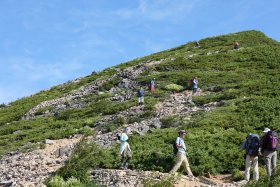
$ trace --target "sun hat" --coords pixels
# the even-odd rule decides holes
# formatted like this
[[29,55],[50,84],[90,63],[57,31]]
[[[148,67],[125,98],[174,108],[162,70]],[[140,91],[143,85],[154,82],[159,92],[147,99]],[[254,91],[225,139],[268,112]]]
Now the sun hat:
[[188,133],[184,130],[179,130],[179,133],[181,134],[185,134]]
[[270,131],[272,131],[268,128],[265,128],[263,132],[266,133]]

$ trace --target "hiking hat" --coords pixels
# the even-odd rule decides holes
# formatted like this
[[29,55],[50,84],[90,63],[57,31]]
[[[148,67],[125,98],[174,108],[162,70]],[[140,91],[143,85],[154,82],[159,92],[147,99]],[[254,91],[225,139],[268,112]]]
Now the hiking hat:
[[179,130],[179,134],[185,134],[188,133],[184,130]]
[[270,131],[272,131],[268,128],[265,128],[263,132],[266,133]]

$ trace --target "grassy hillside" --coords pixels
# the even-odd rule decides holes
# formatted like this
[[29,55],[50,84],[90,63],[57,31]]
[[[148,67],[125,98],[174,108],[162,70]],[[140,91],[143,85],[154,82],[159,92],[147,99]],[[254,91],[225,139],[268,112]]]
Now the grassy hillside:
[[[90,83],[98,78],[106,80],[109,76],[115,74],[117,69],[121,70],[145,61],[164,60],[161,64],[152,66],[137,78],[137,81],[144,84],[154,76],[159,82],[155,96],[147,95],[146,99],[145,114],[133,118],[116,120],[106,126],[100,127],[110,131],[125,124],[153,117],[154,105],[168,96],[172,93],[166,90],[165,86],[172,83],[180,85],[187,89],[188,80],[195,75],[199,78],[199,87],[205,92],[210,92],[203,96],[194,96],[193,101],[198,105],[223,100],[225,104],[210,112],[199,112],[190,117],[171,117],[162,119],[165,128],[154,131],[144,136],[135,135],[131,137],[131,147],[133,151],[133,158],[131,164],[132,169],[156,170],[168,172],[171,168],[175,161],[172,152],[172,143],[177,134],[176,128],[183,128],[189,131],[189,136],[186,140],[191,168],[196,175],[202,175],[208,172],[213,173],[228,173],[235,169],[244,169],[243,153],[240,149],[241,143],[249,132],[260,134],[265,127],[280,131],[280,92],[279,88],[280,74],[280,44],[257,31],[245,31],[237,33],[203,39],[200,42],[201,48],[195,48],[192,42],[172,49],[161,52],[110,68],[98,73],[83,78],[79,81],[53,87],[49,90],[16,101],[7,106],[0,106],[0,155],[12,151],[29,142],[39,142],[47,138],[54,139],[65,137],[77,133],[87,133],[83,126],[91,126],[98,120],[107,115],[116,113],[136,105],[136,100],[131,100],[124,103],[115,103],[105,99],[111,96],[107,91],[121,80],[115,79],[108,82],[101,88],[105,95],[89,95],[85,99],[88,104],[85,108],[67,110],[54,117],[44,117],[25,121],[20,120],[23,115],[42,101],[59,98],[64,94]],[[118,168],[119,159],[114,159],[118,151],[116,146],[109,150],[102,150],[94,144],[86,145],[81,143],[69,163],[57,173],[66,179],[73,176],[84,182],[87,182],[87,170],[94,167],[113,168]],[[240,41],[241,49],[232,51],[234,40]],[[12,133],[18,130],[22,133]]]

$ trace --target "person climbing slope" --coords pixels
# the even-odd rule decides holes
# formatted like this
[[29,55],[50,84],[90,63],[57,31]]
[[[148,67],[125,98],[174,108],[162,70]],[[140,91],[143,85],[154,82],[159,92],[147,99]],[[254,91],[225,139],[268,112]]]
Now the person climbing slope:
[[127,169],[128,168],[128,164],[131,159],[132,155],[131,157],[131,151],[130,146],[128,142],[128,137],[127,133],[129,133],[129,129],[130,128],[126,127],[123,132],[119,135],[118,136],[119,141],[121,142],[120,149],[119,153],[122,159],[121,160],[121,167],[119,168],[123,169]]
[[276,132],[275,131],[271,131],[269,128],[265,128],[263,132],[264,133],[261,139],[261,152],[264,157],[266,168],[267,176],[269,177],[275,172],[277,164],[277,150],[279,149],[278,136]]
[[249,134],[246,139],[243,143],[242,145],[242,149],[246,151],[245,160],[246,160],[245,173],[245,180],[248,181],[250,180],[250,168],[252,165],[253,169],[253,180],[256,180],[256,182],[259,178],[258,162],[258,158],[260,147],[260,140],[258,135],[256,134]]
[[195,76],[192,80],[192,85],[193,93],[196,93],[198,88],[198,78],[196,77]]
[[240,46],[239,42],[235,41],[233,45],[234,47],[234,49],[239,49],[240,47]]
[[152,94],[153,92],[154,94],[155,88],[156,81],[154,77],[150,82],[150,90]]
[[144,95],[145,93],[143,88],[141,86],[137,93],[138,100],[138,104],[141,105],[145,104],[144,103]]
[[182,164],[184,168],[184,170],[189,176],[193,177],[192,171],[191,171],[188,160],[186,156],[186,147],[184,142],[184,138],[186,134],[187,133],[183,130],[181,130],[179,131],[179,135],[176,139],[175,146],[176,144],[177,150],[177,155],[176,153],[177,158],[176,163],[170,172],[172,174],[176,172],[180,167]]

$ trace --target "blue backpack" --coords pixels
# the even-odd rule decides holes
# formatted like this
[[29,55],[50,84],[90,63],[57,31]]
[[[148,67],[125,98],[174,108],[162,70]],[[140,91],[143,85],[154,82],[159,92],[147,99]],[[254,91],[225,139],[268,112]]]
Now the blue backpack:
[[258,156],[260,145],[260,140],[258,135],[256,134],[250,134],[247,139],[245,143],[245,147],[244,147],[246,151],[247,154],[251,156]]

